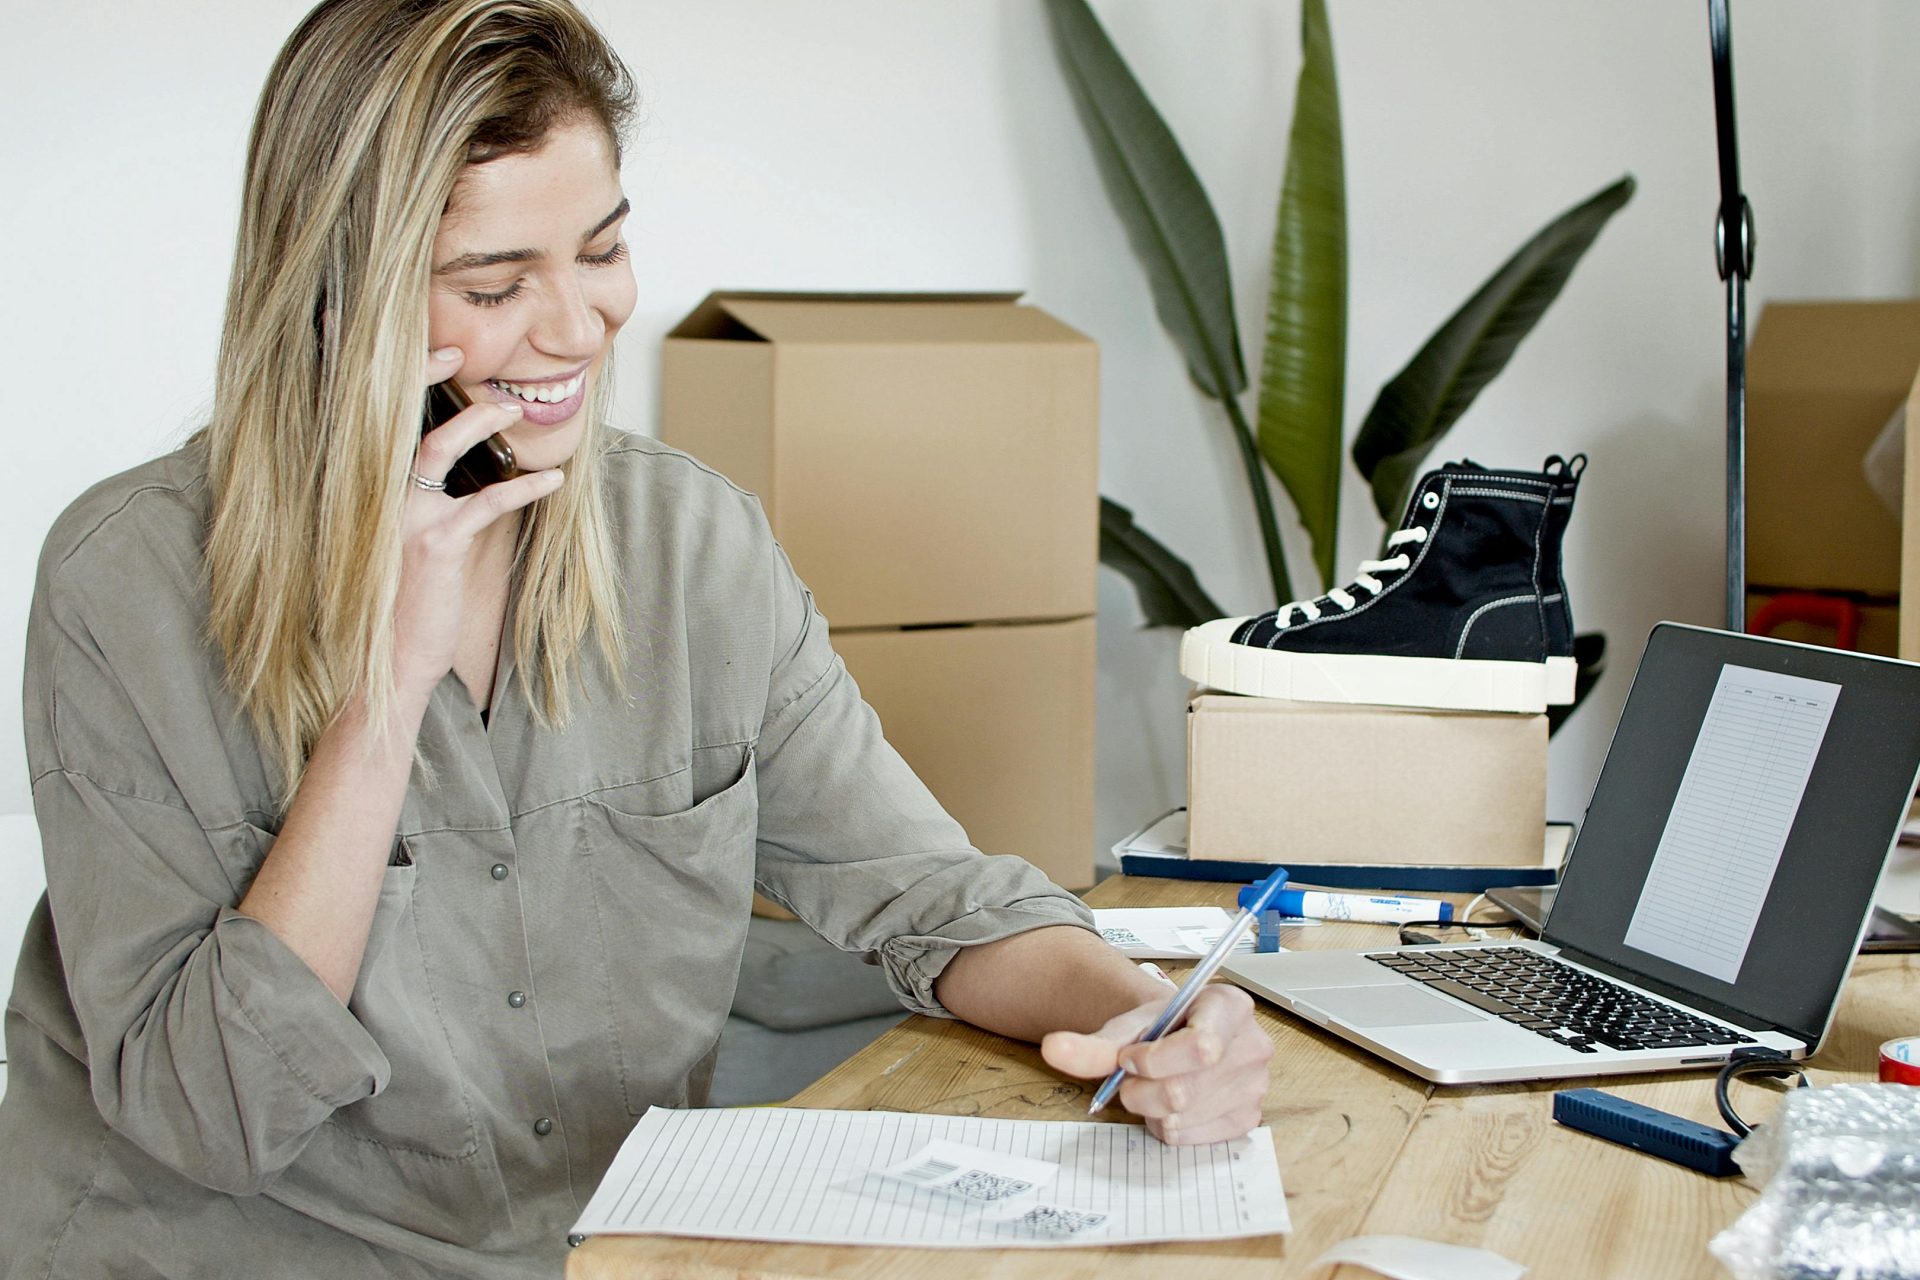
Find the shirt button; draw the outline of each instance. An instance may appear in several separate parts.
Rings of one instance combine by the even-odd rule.
[[[534,1133],[539,1136],[546,1136],[552,1131],[553,1123],[550,1118],[542,1117],[535,1121],[533,1128]]]
[[[509,993],[507,997],[507,1003],[511,1008],[518,1009],[524,1006],[527,998],[524,992],[516,990]]]
[[[491,867],[490,871],[491,877],[497,881],[502,881],[507,878],[509,871],[505,864],[496,863]]]

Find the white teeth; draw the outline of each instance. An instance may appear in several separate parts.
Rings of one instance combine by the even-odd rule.
[[[583,384],[584,372],[563,383],[553,383],[530,385],[519,384],[496,379],[489,380],[490,384],[520,399],[538,403],[557,403],[568,399],[577,394]]]

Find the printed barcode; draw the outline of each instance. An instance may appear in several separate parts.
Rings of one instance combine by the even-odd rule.
[[[930,1160],[914,1168],[901,1172],[898,1176],[905,1180],[928,1182],[946,1177],[957,1172],[960,1166],[936,1160]]]
[[[1144,945],[1142,940],[1132,929],[1113,927],[1104,928],[1099,931],[1103,940],[1116,947],[1135,946]]]
[[[1033,1182],[971,1168],[945,1189],[949,1193],[978,1201],[991,1202],[1020,1195],[1033,1188]]]
[[[1106,1221],[1106,1215],[1057,1206],[1041,1205],[1033,1208],[1012,1223],[1013,1229],[1054,1236],[1072,1235],[1098,1227]]]

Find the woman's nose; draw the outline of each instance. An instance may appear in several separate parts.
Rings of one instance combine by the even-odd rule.
[[[552,354],[572,358],[588,358],[598,353],[605,333],[604,319],[593,305],[579,281],[572,279],[553,292],[529,336],[535,346]]]

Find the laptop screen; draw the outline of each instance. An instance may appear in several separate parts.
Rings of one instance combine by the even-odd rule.
[[[1846,974],[1880,873],[1920,773],[1920,666],[1797,644],[1662,623],[1651,635],[1544,932],[1547,940],[1663,986],[1688,992],[1817,1043]]]

